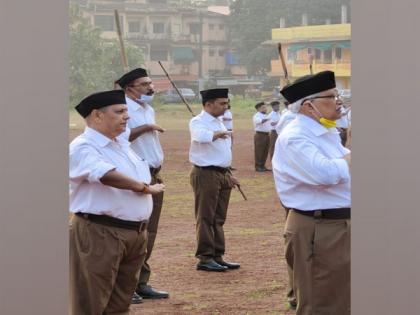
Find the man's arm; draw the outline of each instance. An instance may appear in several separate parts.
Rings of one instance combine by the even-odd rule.
[[[165,130],[159,126],[155,124],[146,124],[133,128],[131,128],[129,137],[129,141],[131,142],[138,138],[141,135],[145,133],[155,131],[164,132]]]
[[[165,186],[162,184],[148,185],[145,183],[139,182],[115,170],[110,170],[112,171],[107,172],[104,176],[100,178],[100,182],[105,185],[120,189],[129,190],[136,192],[144,193],[149,194],[155,194],[163,191]]]

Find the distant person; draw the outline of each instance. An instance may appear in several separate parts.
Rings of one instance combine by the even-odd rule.
[[[282,112],[279,120],[275,128],[278,135],[280,135],[281,131],[294,119],[295,119],[296,115],[293,111],[289,110],[289,102],[286,101],[284,102],[285,108]]]
[[[73,214],[70,224],[69,248],[70,258],[70,315],[95,314],[128,314],[132,295],[137,283],[141,266],[146,256],[147,236],[147,224],[152,211],[152,194],[159,194],[165,189],[163,184],[150,184],[151,180],[148,164],[131,149],[128,141],[122,136],[129,118],[124,92],[120,90],[113,90],[90,95],[81,101],[76,110],[85,120],[87,125],[83,133],[70,142],[69,157],[70,195],[70,210]]]
[[[230,166],[232,161],[230,132],[217,117],[222,115],[228,106],[228,89],[209,89],[201,92],[203,109],[200,114],[191,119],[189,126],[191,137],[189,160],[193,165],[190,177],[190,182],[194,192],[197,247],[195,256],[199,259],[196,269],[212,272],[223,272],[229,269],[236,269],[241,266],[237,263],[227,262],[223,257],[225,253],[225,240],[223,226],[226,220],[231,191],[235,185],[239,185],[239,181],[231,174]]]
[[[349,121],[348,114],[349,113],[347,113],[337,120],[337,128],[340,133],[340,135],[341,141],[343,146],[346,146],[348,135],[348,131],[350,123]]]
[[[270,145],[270,137],[269,135],[271,131],[270,119],[267,113],[267,106],[264,102],[260,102],[255,105],[256,112],[253,117],[253,122],[255,131],[254,140],[254,147],[255,167],[255,171],[260,172],[271,171],[270,169],[266,168],[265,164],[268,156]]]
[[[228,131],[232,131],[233,133],[233,116],[230,110],[231,109],[230,100],[229,101],[228,107],[227,109],[224,113],[224,114],[219,117],[219,118],[222,122]],[[231,137],[231,148],[233,148],[233,142],[234,136],[232,132]],[[230,168],[231,170],[235,170],[237,169],[232,166]]]
[[[137,68],[125,74],[116,82],[123,88],[130,118],[127,130],[126,135],[131,143],[131,148],[141,157],[147,161],[152,178],[151,183],[154,184],[163,182],[160,172],[164,157],[163,151],[159,139],[159,133],[165,132],[163,128],[156,124],[155,117],[155,112],[151,104],[154,93],[153,84],[145,69]],[[168,298],[169,294],[164,291],[159,291],[148,285],[151,273],[151,269],[149,262],[154,246],[157,234],[159,221],[163,204],[164,191],[160,193],[153,195],[153,209],[147,229],[148,234],[147,253],[140,272],[139,281],[133,296],[133,304],[141,303],[143,298],[148,299],[155,299]]]
[[[280,93],[290,102],[289,108],[296,113],[296,118],[279,134],[273,159],[273,169],[276,189],[282,202],[289,210],[284,231],[285,243],[285,256],[287,264],[293,271],[293,286],[297,301],[296,315],[330,314],[335,315],[350,315],[350,257],[351,178],[350,174],[351,156],[350,150],[343,147],[336,127],[336,120],[341,117],[342,101],[337,92],[334,73],[330,71],[324,71],[313,75],[309,75],[299,78],[292,84],[285,87]]]
[[[272,159],[274,152],[275,145],[277,138],[278,135],[276,130],[276,126],[278,122],[280,119],[280,115],[279,111],[280,105],[279,101],[272,101],[270,104],[272,108],[272,110],[268,116],[270,120],[270,129],[271,127],[270,136],[270,147],[269,152],[270,156],[270,160]]]

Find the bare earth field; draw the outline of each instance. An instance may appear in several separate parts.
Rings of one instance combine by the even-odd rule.
[[[226,260],[241,262],[241,269],[219,273],[213,273],[196,270],[195,247],[195,226],[192,189],[189,184],[189,174],[191,166],[188,161],[189,137],[186,118],[171,127],[166,126],[164,117],[157,117],[163,128],[169,129],[160,136],[165,155],[165,161],[161,172],[166,185],[164,203],[156,243],[150,262],[153,271],[150,284],[158,289],[169,291],[171,298],[164,300],[144,300],[143,304],[132,306],[130,315],[147,314],[295,314],[289,308],[285,298],[287,279],[286,265],[283,256],[283,240],[282,235],[285,218],[284,210],[281,206],[275,191],[272,173],[258,173],[254,172],[253,143],[253,132],[247,122],[235,132],[233,155],[233,166],[238,169],[234,173],[241,181],[242,187],[249,200],[245,202],[237,190],[232,192],[227,221],[225,225],[226,245]],[[78,123],[71,125],[70,140],[83,131]]]

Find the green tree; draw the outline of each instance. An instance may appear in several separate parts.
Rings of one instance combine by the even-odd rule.
[[[69,55],[70,85],[70,105],[73,107],[84,97],[94,92],[113,88],[113,82],[124,73],[120,56],[119,46],[117,40],[106,40],[100,37],[101,30],[90,25],[88,21],[82,17],[82,13],[78,5],[70,4],[70,21],[69,25],[70,39]],[[140,48],[129,43],[125,43],[126,52],[129,66],[134,68],[142,65],[144,60],[142,52]]]
[[[262,1],[252,0],[236,0],[230,7],[231,11],[230,22],[230,36],[232,40],[232,45],[234,49],[238,54],[240,63],[246,66],[249,74],[262,74],[267,72],[270,68],[270,61],[277,53],[276,48],[272,47],[262,47],[261,43],[267,40],[271,39],[271,29],[279,27],[280,18],[285,18],[287,28],[288,27],[301,25],[302,19],[302,14],[306,13],[308,17],[308,24],[313,25],[324,24],[327,19],[332,23],[340,23],[341,15],[341,5],[347,5],[348,11],[350,0],[266,0]]]

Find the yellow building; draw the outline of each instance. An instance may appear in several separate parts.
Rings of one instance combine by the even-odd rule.
[[[272,37],[271,44],[282,43],[282,51],[286,61],[286,65],[290,82],[299,77],[310,73],[310,62],[312,58],[312,68],[314,73],[326,70],[330,70],[335,72],[337,87],[340,89],[350,89],[351,85],[351,52],[350,48],[351,36],[351,24],[330,24],[326,25],[304,26],[272,29]],[[270,76],[280,77],[280,86],[284,86],[285,82],[283,70],[280,59],[271,60],[271,71]]]

